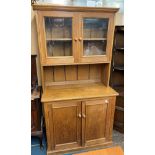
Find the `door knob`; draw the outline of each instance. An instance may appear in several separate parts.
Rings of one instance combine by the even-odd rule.
[[[80,113],[79,112],[78,116],[80,119],[82,117]]]
[[[81,115],[83,116],[81,117],[86,118],[86,115],[84,114]]]
[[[106,98],[105,103],[109,103],[109,102]]]
[[[80,36],[79,41],[82,41],[82,38]]]
[[[76,38],[73,40],[77,41],[79,39]]]

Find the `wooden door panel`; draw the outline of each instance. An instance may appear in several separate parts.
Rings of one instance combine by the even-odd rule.
[[[53,133],[54,145],[55,149],[64,149],[68,147],[75,147],[80,145],[81,133],[81,129],[80,131],[81,125],[81,120],[78,116],[78,115],[81,111],[81,102],[72,101],[74,102],[69,101],[67,102],[56,102],[51,105],[50,104],[51,115],[50,117],[54,119],[49,119],[50,123],[50,130],[51,128],[53,129]]]
[[[71,107],[67,108],[69,107],[59,108],[53,109],[54,128],[55,138],[55,142],[56,144],[60,144],[72,142],[75,142],[77,138],[76,135],[77,131],[76,114],[76,107],[74,106],[75,107]]]
[[[86,140],[91,140],[95,139],[104,138],[105,134],[104,132],[105,130],[106,113],[106,111],[107,105],[105,104],[99,104],[91,105],[87,104],[86,111],[86,132],[85,130],[86,134]],[[95,102],[94,100],[93,102]]]
[[[85,138],[83,143],[86,145],[92,145],[98,143],[104,142],[105,141],[105,137],[106,119],[106,115],[107,105],[104,100],[91,100],[93,101],[88,101],[84,102],[84,104],[82,108],[82,113],[85,113],[86,117],[86,118],[82,120],[86,123],[83,123],[84,126],[85,124],[84,134],[85,132],[84,136]]]
[[[87,146],[96,144],[103,143],[111,138],[111,132],[113,120],[114,108],[113,100],[114,101],[113,97],[108,97],[108,98],[92,100],[83,102],[82,105],[82,114],[85,114],[85,118],[82,119],[82,129],[83,137],[82,144]],[[110,114],[107,114],[108,113]]]

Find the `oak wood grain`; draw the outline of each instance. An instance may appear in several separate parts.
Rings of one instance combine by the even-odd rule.
[[[40,57],[42,81],[43,90],[42,101],[44,109],[45,117],[47,140],[47,155],[61,154],[66,151],[76,150],[81,149],[99,146],[104,146],[112,143],[112,133],[115,105],[115,100],[118,93],[109,86],[110,71],[112,51],[114,26],[114,18],[115,14],[118,10],[117,8],[89,7],[63,6],[51,5],[34,4],[32,9],[36,10],[37,26],[38,37]],[[106,49],[106,55],[98,55],[84,56],[83,51],[83,39],[85,39],[83,35],[83,18],[108,18],[108,27],[106,39],[107,44]],[[47,43],[51,37],[46,31],[45,17],[53,18],[71,18],[72,22],[72,36],[67,35],[68,40],[63,40],[58,30],[55,30],[54,38],[58,37],[56,50],[55,56],[51,55],[48,55],[48,48]],[[64,46],[59,42],[65,42],[69,42]],[[64,27],[64,33],[68,33],[66,32],[67,27]],[[92,38],[90,42],[93,42]],[[95,38],[95,33],[93,32]]]
[[[55,11],[53,10],[60,11],[76,11],[74,12],[78,11],[82,11],[89,12],[87,11],[96,12],[107,12],[116,13],[119,9],[120,8],[104,7],[91,7],[75,6],[67,6],[59,5],[43,4],[34,4],[32,5],[33,9],[34,10],[38,10]]]
[[[105,86],[101,83],[93,83],[91,84],[85,84],[79,85],[81,84],[74,85],[60,86],[46,87],[44,92],[43,93],[42,98],[42,102],[58,101],[65,100],[82,99],[95,98],[100,97],[111,96],[115,96],[119,94],[110,87],[107,87]]]

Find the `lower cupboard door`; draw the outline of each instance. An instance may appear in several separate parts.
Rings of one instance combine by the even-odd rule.
[[[81,116],[80,118],[81,112],[81,102],[75,101],[68,101],[64,102],[55,102],[50,105],[50,117],[49,121],[51,134],[51,138],[53,142],[53,143],[51,144],[55,146],[53,148],[56,150],[63,149],[67,149],[77,147],[81,145]]]
[[[107,99],[101,99],[86,101],[82,103],[82,116],[83,114],[82,123],[82,131],[83,135],[82,144],[86,146],[92,145],[101,144],[105,143],[111,136],[110,133],[111,135],[110,129],[111,131],[112,122],[110,118],[112,113],[110,100],[109,98]]]

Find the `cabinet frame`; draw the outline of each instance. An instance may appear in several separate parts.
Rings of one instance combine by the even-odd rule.
[[[115,99],[118,94],[114,90],[109,87],[109,83],[111,60],[113,40],[114,24],[114,18],[115,14],[118,10],[118,8],[94,7],[61,6],[51,5],[34,4],[33,8],[36,12],[37,26],[38,40],[40,56],[41,70],[42,81],[43,91],[42,100],[44,109],[45,121],[46,125],[47,145],[47,155],[57,154],[61,154],[68,151],[104,146],[112,144],[112,134],[113,124],[115,105]],[[71,17],[73,22],[72,27],[72,51],[73,55],[69,56],[47,57],[47,53],[46,45],[44,16],[51,17]],[[109,18],[107,37],[106,55],[99,55],[83,56],[83,44],[81,40],[83,40],[82,32],[83,30],[83,25],[82,21],[83,17],[96,18]],[[102,112],[99,110],[100,115],[106,118],[100,120],[95,125],[95,121],[99,116],[96,115],[90,119],[90,123],[92,123],[89,128],[88,133],[93,129],[93,133],[97,131],[94,126],[103,122],[107,125],[98,126],[99,134],[88,134],[87,137],[91,137],[86,139],[85,135],[87,131],[85,131],[85,126],[86,120],[83,118],[86,113],[85,111],[90,103],[94,104],[94,110],[90,108],[89,114],[90,118],[93,111],[98,111],[102,102],[98,104],[91,101],[104,100],[107,98],[109,99],[109,103],[102,107],[103,111]],[[65,72],[67,68],[63,66],[71,65],[69,66],[77,65],[77,69],[75,81],[71,81],[66,80],[66,75],[70,76],[70,74],[64,74],[64,78],[59,82],[56,81],[55,85],[48,85],[48,81],[53,82],[51,78],[50,81],[46,76],[47,74],[50,78],[55,77],[61,77],[62,74],[56,74],[49,69],[54,67],[58,67],[59,64],[65,70],[59,70]],[[102,70],[97,71],[96,74],[101,75],[99,78],[95,78],[96,76],[91,79],[87,76],[91,69],[90,64],[99,64],[103,65]],[[79,133],[77,137],[76,136],[77,129],[75,122],[79,122]],[[58,135],[54,135],[54,130],[53,124],[59,124],[54,128],[58,129],[56,133]],[[70,110],[62,109],[60,108],[67,105]],[[80,119],[74,115],[79,113],[80,110],[81,113]],[[77,106],[75,108],[69,108],[73,105]],[[60,111],[54,110],[59,107],[61,110]],[[74,131],[73,134],[68,134],[72,131]],[[98,53],[99,54],[103,52],[91,53],[94,54]],[[63,133],[61,138],[59,133]],[[65,127],[63,131],[62,125]],[[82,74],[82,78],[78,78],[81,76]],[[81,109],[76,111],[75,109]],[[54,111],[55,111],[54,117],[53,115]],[[103,135],[103,129],[105,133]],[[69,122],[64,122],[67,120]],[[78,68],[82,68],[81,70]]]

